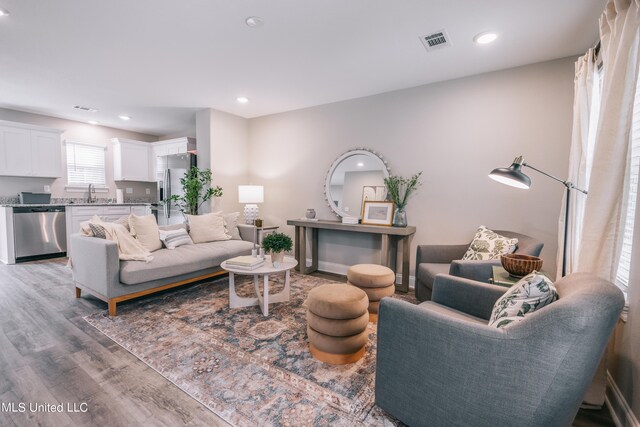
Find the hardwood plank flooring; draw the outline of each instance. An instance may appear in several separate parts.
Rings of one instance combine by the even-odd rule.
[[[82,426],[93,425],[116,426],[223,426],[228,424],[166,379],[84,321],[82,317],[97,311],[106,310],[106,304],[88,295],[76,300],[70,272],[64,266],[66,258],[7,266],[0,263],[0,403],[12,403],[87,404],[88,412],[57,413],[0,411],[0,426]],[[605,408],[601,411],[580,411],[574,425],[578,427],[589,426],[614,426],[609,414]],[[334,279],[343,277],[317,272],[318,277]]]

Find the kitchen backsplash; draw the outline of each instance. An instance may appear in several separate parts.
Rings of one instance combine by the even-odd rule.
[[[60,205],[79,203],[85,203],[87,198],[51,198],[51,204],[62,204]],[[125,203],[152,203],[156,200],[152,197],[137,197],[129,198],[125,197],[124,200]],[[6,197],[0,196],[0,205],[5,204],[16,204],[20,203],[19,197]],[[115,203],[115,199],[109,198],[97,198],[94,203],[98,204]]]

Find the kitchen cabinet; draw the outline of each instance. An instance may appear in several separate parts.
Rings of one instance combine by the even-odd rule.
[[[128,215],[132,213],[140,216],[151,214],[151,207],[147,205],[95,205],[91,206],[66,206],[66,226],[67,242],[71,242],[70,235],[79,232],[83,222],[91,220],[96,215],[105,222],[111,222]],[[68,243],[67,248],[67,254],[70,256],[72,248]]]
[[[155,158],[152,154],[152,148],[150,143],[119,138],[112,139],[114,160],[114,180],[119,181],[132,181],[155,182]]]
[[[62,131],[58,130],[14,122],[0,121],[0,175],[7,176],[36,177],[49,177],[53,178],[62,176],[61,135]]]
[[[184,137],[161,141],[153,143],[153,157],[164,156],[178,154],[185,154],[188,152],[195,153],[196,147],[195,139],[191,138]]]

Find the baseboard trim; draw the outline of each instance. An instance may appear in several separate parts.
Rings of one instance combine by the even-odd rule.
[[[344,275],[346,276],[348,269],[351,265],[345,265],[331,262],[319,261],[318,264],[318,270],[325,272],[337,274]],[[409,288],[414,290],[415,286],[415,276],[409,276]],[[400,273],[396,273],[396,284],[400,284],[402,278]],[[311,260],[309,257],[307,260],[307,265],[311,265]]]
[[[607,388],[605,396],[605,403],[609,409],[614,422],[617,427],[640,427],[640,423],[627,402],[619,388],[615,382],[609,371],[607,371]]]

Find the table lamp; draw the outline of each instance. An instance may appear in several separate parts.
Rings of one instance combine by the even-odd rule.
[[[263,203],[264,195],[264,191],[263,186],[255,185],[238,185],[238,191],[239,203],[245,203],[244,212],[245,224],[253,225],[254,221],[258,218],[259,210],[257,203]]]

